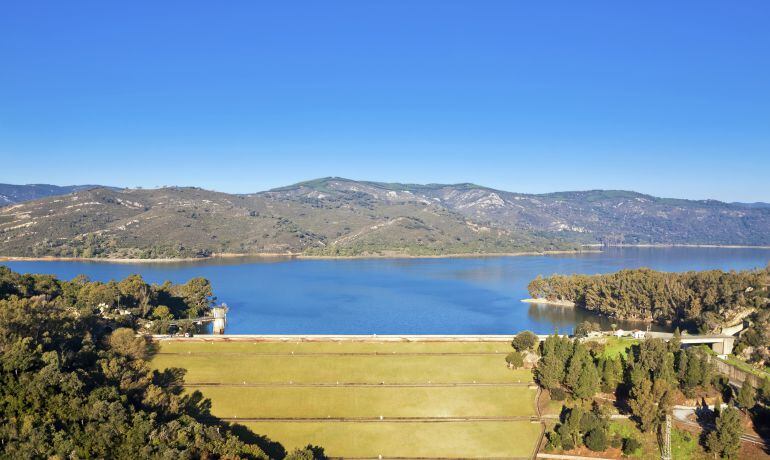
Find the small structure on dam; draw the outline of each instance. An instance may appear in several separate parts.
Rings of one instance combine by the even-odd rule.
[[[224,334],[226,325],[226,316],[228,309],[226,304],[222,304],[211,308],[213,320],[212,330],[213,334]]]

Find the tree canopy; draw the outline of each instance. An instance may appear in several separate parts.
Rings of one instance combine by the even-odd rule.
[[[137,276],[119,282],[98,283],[79,278],[70,282],[39,275],[20,275],[0,266],[0,444],[5,457],[12,458],[170,458],[179,459],[268,458],[258,444],[244,442],[233,426],[219,421],[210,414],[210,403],[198,392],[183,392],[184,369],[151,370],[146,360],[152,351],[149,341],[134,331],[134,322],[103,314],[98,305],[120,306],[146,316],[162,295],[173,299],[176,287],[169,285],[169,289],[147,285]],[[322,450],[300,450],[292,458],[322,458]]]

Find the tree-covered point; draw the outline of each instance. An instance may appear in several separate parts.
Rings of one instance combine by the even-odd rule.
[[[240,427],[220,422],[209,413],[210,403],[198,392],[183,392],[184,369],[151,370],[146,360],[152,352],[152,345],[121,319],[127,315],[107,316],[97,308],[101,304],[129,309],[145,317],[164,302],[173,314],[195,315],[211,300],[209,283],[198,280],[184,285],[147,286],[137,277],[130,277],[120,282],[94,283],[80,278],[67,283],[50,276],[17,274],[0,267],[0,444],[3,458],[109,458],[124,459],[147,458],[200,459],[268,458],[262,447],[275,448],[275,444]],[[277,457],[298,458],[320,458],[323,451],[313,448]]]
[[[770,281],[770,267],[761,270],[724,272],[719,270],[677,273],[655,271],[647,268],[622,270],[611,274],[595,275],[554,275],[546,278],[538,277],[529,283],[528,288],[532,297],[552,300],[565,300],[574,302],[578,307],[614,318],[678,324],[690,328],[712,330],[736,320],[753,311],[761,311],[768,308],[768,285]]]
[[[675,405],[695,400],[699,401],[712,400],[718,409],[724,399],[729,405],[728,409],[700,412],[699,419],[707,428],[700,440],[701,447],[721,458],[737,458],[743,426],[763,427],[770,414],[770,380],[765,379],[759,389],[754,388],[747,380],[737,392],[730,384],[727,377],[717,373],[710,354],[701,346],[681,347],[681,335],[677,331],[669,342],[654,338],[641,341],[619,357],[606,357],[601,343],[555,335],[549,336],[540,345],[541,358],[535,371],[537,383],[550,391],[552,400],[566,400],[558,424],[547,435],[549,449],[569,451],[584,445],[593,451],[604,451],[608,446],[621,447],[627,455],[635,451],[641,446],[634,437],[619,438],[608,430],[604,411],[611,407],[630,416],[643,436],[659,434],[667,415],[671,415]]]
[[[193,278],[183,284],[173,284],[168,281],[160,285],[146,283],[140,275],[131,275],[120,281],[111,281],[107,282],[91,281],[86,277],[81,275],[70,281],[60,280],[50,275],[16,273],[4,266],[0,266],[0,299],[40,297],[46,301],[77,310],[91,310],[105,317],[110,317],[119,325],[135,328],[146,325],[151,332],[166,333],[171,321],[204,316],[215,300],[210,282],[204,278]]]

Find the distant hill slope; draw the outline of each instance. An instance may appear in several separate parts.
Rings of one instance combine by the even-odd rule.
[[[194,188],[167,188],[148,190],[91,189],[0,208],[0,256],[58,256],[151,258],[168,257],[196,257],[219,253],[299,253],[325,255],[402,254],[425,255],[516,252],[576,248],[586,243],[770,245],[770,209],[717,202],[664,199],[626,191],[589,191],[528,195],[496,190],[472,184],[441,185],[389,184],[326,178],[248,195],[233,195]]]
[[[0,184],[0,206],[4,206],[38,199],[53,196],[64,195],[77,191],[100,187],[93,185],[55,186],[57,185],[41,184],[15,185],[10,184]]]

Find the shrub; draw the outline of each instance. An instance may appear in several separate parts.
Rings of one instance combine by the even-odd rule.
[[[109,338],[110,347],[119,354],[135,359],[146,359],[149,353],[147,340],[143,337],[137,336],[134,330],[129,328],[119,328],[112,333]]]
[[[562,444],[561,437],[556,431],[551,431],[546,434],[547,439],[546,450],[557,450],[562,448]]]
[[[550,390],[551,399],[554,400],[559,401],[563,401],[565,400],[567,395],[566,394],[565,390],[562,389],[557,387]]]
[[[533,349],[538,343],[538,338],[533,332],[529,331],[522,331],[515,336],[511,344],[514,349],[518,351],[524,351]]]
[[[606,431],[600,428],[596,428],[589,431],[584,441],[586,446],[593,451],[600,452],[606,450],[608,446],[608,442],[607,435]]]
[[[642,447],[642,443],[635,438],[625,438],[623,441],[622,451],[624,455],[630,455],[634,453]]]
[[[523,366],[523,357],[522,353],[515,351],[508,354],[505,359],[510,366],[514,368],[519,368]]]

